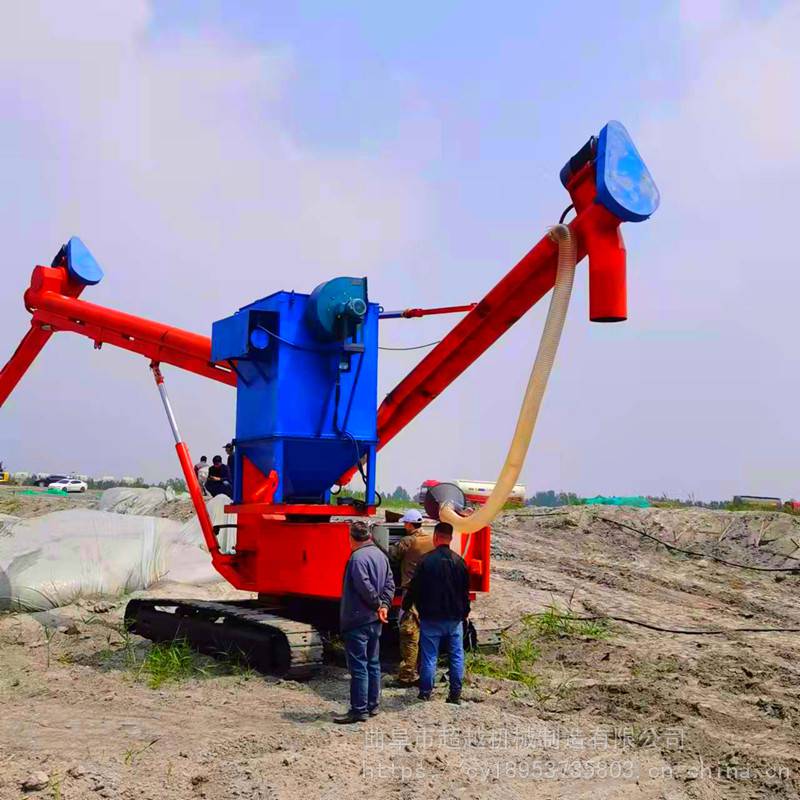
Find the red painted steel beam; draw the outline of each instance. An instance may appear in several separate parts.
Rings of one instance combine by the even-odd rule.
[[[178,354],[184,361],[180,366],[235,386],[236,376],[228,366],[215,367],[211,361],[211,343],[209,338],[171,326],[51,292],[29,292],[25,295],[28,307],[35,310],[34,317],[58,327],[85,335],[100,343],[107,341],[138,353],[147,346],[147,356],[156,351],[153,360],[167,362],[170,355]]]
[[[477,359],[554,286],[557,266],[558,246],[549,236],[544,236],[519,262],[385,398],[379,409],[377,418],[379,447],[383,447]],[[578,261],[590,253],[590,298],[592,319],[622,319],[626,316],[624,247],[618,229],[621,221],[594,200],[594,167],[589,165],[575,176],[569,187],[578,214],[569,225],[578,245]],[[591,272],[606,277],[605,281],[592,280]],[[345,484],[354,475],[352,470],[341,478]],[[614,276],[608,276],[608,266],[613,258]],[[596,311],[601,307],[612,306],[612,312]]]
[[[32,321],[30,330],[23,338],[11,358],[0,372],[0,408],[20,381],[50,338],[53,331],[42,327]],[[33,311],[27,301],[27,295],[32,292],[53,291],[71,298],[79,297],[84,288],[83,284],[70,280],[66,269],[38,266],[32,272],[30,288],[26,291],[26,309]]]
[[[375,515],[376,506],[332,505],[312,504],[258,503],[228,504],[223,510],[228,514],[274,515],[333,516],[366,516]]]
[[[44,330],[40,327],[32,324],[30,329],[23,338],[13,355],[0,372],[0,408],[4,403],[14,389],[52,335],[52,331]]]
[[[425,309],[417,308],[406,309],[403,313],[403,318],[416,318],[425,316],[467,312],[473,310],[477,305],[477,303],[468,303],[470,304],[442,307],[437,307]]]
[[[210,361],[210,339],[178,329],[97,306],[92,308],[120,315],[124,320],[109,319],[101,324],[87,321],[96,317],[92,314],[85,313],[90,304],[77,301],[80,305],[73,307],[73,313],[78,316],[67,316],[37,309],[33,317],[33,323],[52,327],[54,331],[65,331],[77,333],[91,339],[97,345],[108,344],[141,355],[151,360],[171,365],[232,386],[236,386],[237,376],[228,366],[215,364]],[[198,339],[191,344],[188,340],[177,341],[171,334],[177,332]],[[149,333],[142,325],[132,326],[128,323],[131,318],[153,326]]]
[[[380,319],[407,318],[418,318],[426,316],[467,312],[473,310],[477,305],[475,302],[467,304],[443,307],[425,308],[410,308],[399,311],[382,311],[380,315]]]
[[[211,343],[208,337],[77,299],[83,287],[71,281],[64,268],[37,266],[33,272],[29,289],[25,292],[25,306],[32,314],[31,327],[10,359],[0,372],[0,407],[3,404],[54,332],[65,331],[77,333],[91,339],[97,347],[108,344],[139,354],[153,361],[172,365],[231,386],[236,386],[237,376],[230,366],[211,362]]]
[[[92,340],[96,347],[108,344],[136,353],[157,362],[166,363],[194,373],[232,386],[236,386],[237,376],[229,366],[211,363],[211,343],[209,338],[177,328],[83,301],[57,291],[38,288],[34,281],[25,296],[26,307],[33,312],[31,327],[12,357],[0,373],[0,407],[54,332],[68,331],[80,334]]]

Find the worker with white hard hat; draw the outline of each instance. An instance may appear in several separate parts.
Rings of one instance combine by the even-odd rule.
[[[400,520],[404,525],[407,534],[396,544],[389,547],[390,558],[400,564],[402,593],[406,591],[422,558],[434,548],[432,533],[423,530],[423,517],[419,509],[408,509]],[[413,607],[403,614],[399,625],[401,659],[396,684],[402,686],[413,686],[418,678],[417,667],[420,632],[417,610]]]

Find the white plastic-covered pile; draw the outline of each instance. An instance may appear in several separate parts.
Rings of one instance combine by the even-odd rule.
[[[114,487],[103,492],[98,503],[98,508],[103,511],[111,511],[122,514],[135,514],[142,515],[151,514],[164,504],[177,498],[175,492],[170,489],[166,490],[158,487],[143,488],[121,487]]]
[[[161,580],[198,585],[219,581],[220,577],[211,564],[196,517],[184,524],[169,519],[82,509],[55,512],[31,519],[3,520],[0,536],[0,609],[45,610],[72,603],[81,597],[103,595],[115,596],[150,587]],[[214,523],[226,522],[223,507],[230,500],[220,495],[209,502],[208,507]]]

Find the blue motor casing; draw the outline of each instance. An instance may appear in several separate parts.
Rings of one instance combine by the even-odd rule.
[[[377,440],[377,373],[379,305],[368,302],[361,280],[348,278],[356,299],[362,298],[364,313],[359,324],[349,327],[344,338],[335,338],[334,324],[324,336],[315,321],[320,313],[312,295],[281,291],[244,307],[234,315],[214,323],[212,331],[212,361],[234,363],[238,374],[234,474],[234,502],[242,502],[242,462],[246,457],[266,476],[273,468],[279,475],[279,485],[273,501],[289,503],[327,502],[329,490],[340,476],[366,454],[371,469]],[[373,502],[374,477],[369,481],[367,502]]]
[[[343,340],[351,336],[364,317],[367,306],[367,281],[363,278],[338,277],[325,282],[316,287],[309,297],[306,313],[307,321],[311,329],[321,341]]]

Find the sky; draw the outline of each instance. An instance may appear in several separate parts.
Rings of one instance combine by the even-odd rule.
[[[275,290],[309,291],[322,280],[342,274],[369,276],[371,299],[391,309],[478,301],[540,238],[570,201],[557,177],[563,163],[611,118],[625,123],[660,189],[663,204],[650,221],[623,226],[628,252],[629,321],[616,326],[589,323],[585,264],[579,271],[562,344],[522,478],[530,491],[554,488],[583,494],[643,494],[714,499],[744,493],[800,497],[797,343],[798,256],[793,248],[794,198],[800,179],[800,48],[800,3],[775,1],[589,2],[292,3],[75,0],[70,3],[32,1],[0,5],[4,44],[0,54],[0,235],[3,245],[0,317],[8,356],[29,325],[21,299],[35,263],[48,263],[69,236],[80,235],[106,270],[104,281],[84,294],[85,299],[209,335],[212,322]],[[166,421],[144,359],[67,334],[56,335],[0,412],[0,458],[9,469],[141,476],[156,481],[179,473]],[[547,308],[543,300],[380,453],[378,486],[412,488],[427,478],[493,480],[502,465]],[[175,369],[164,369],[175,411],[192,454],[216,454],[234,431],[234,391]],[[382,322],[381,344],[407,347],[441,338],[455,317]],[[379,383],[381,398],[419,361],[421,352],[381,352]]]

